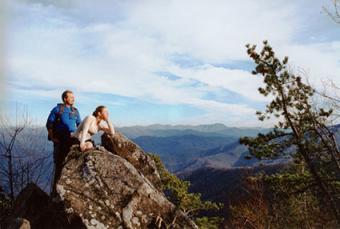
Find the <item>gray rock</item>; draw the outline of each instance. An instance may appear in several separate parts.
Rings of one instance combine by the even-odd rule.
[[[21,218],[18,218],[10,220],[8,225],[7,228],[8,229],[31,229],[30,223],[27,219]]]
[[[141,228],[199,228],[169,201],[161,190],[161,180],[154,161],[141,148],[118,132],[115,136],[103,135],[102,139],[105,147],[100,147],[84,152],[79,152],[79,145],[72,146],[65,160],[61,175],[56,187],[58,201],[52,201],[47,194],[34,184],[28,186],[18,195],[11,220],[7,225],[13,224],[13,219],[24,218],[28,220],[21,224],[23,229],[28,229],[29,224],[32,229],[43,229],[94,228],[98,229],[111,228],[126,228],[130,229]]]
[[[66,159],[61,178],[57,183],[67,191],[60,193],[63,197],[65,208],[72,208],[75,215],[80,218],[88,228],[100,225],[100,228],[117,228],[123,224],[124,228],[155,228],[157,220],[161,219],[165,225],[170,225],[176,214],[177,218],[175,225],[171,228],[197,228],[197,226],[181,212],[176,210],[175,206],[168,200],[160,189],[160,178],[154,161],[139,147],[120,133],[116,133],[113,137],[106,135],[102,137],[105,148],[98,148],[85,152],[80,152],[77,145],[72,147]],[[107,149],[110,149],[111,154]]]

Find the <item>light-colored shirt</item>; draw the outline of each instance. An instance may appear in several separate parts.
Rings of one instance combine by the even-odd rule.
[[[80,124],[77,129],[72,135],[72,136],[78,138],[79,142],[84,144],[86,140],[91,139],[91,137],[99,131],[103,131],[107,133],[112,135],[115,134],[115,130],[113,126],[111,121],[110,120],[106,121],[108,122],[102,121],[98,124],[97,125],[97,120],[95,116],[91,115],[89,115],[85,117],[85,118]]]

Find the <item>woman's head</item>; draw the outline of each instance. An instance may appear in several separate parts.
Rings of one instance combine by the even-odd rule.
[[[94,116],[97,118],[98,117],[104,120],[107,120],[109,115],[108,116],[108,111],[106,107],[102,105],[100,106],[98,106],[93,113],[93,117]]]

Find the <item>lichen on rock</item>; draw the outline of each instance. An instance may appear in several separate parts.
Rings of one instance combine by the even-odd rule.
[[[154,161],[140,147],[120,133],[117,132],[114,136],[103,134],[102,139],[103,146],[84,152],[79,151],[79,145],[73,145],[65,159],[60,178],[56,185],[56,198],[51,198],[36,185],[31,184],[20,193],[15,204],[15,210],[7,225],[15,225],[16,219],[23,218],[29,223],[32,229],[44,229],[89,228],[93,229],[126,228],[130,229],[141,228],[165,228],[171,225],[171,228],[197,228],[197,226],[171,203],[161,190],[161,180]]]
[[[127,228],[156,228],[157,220],[162,219],[163,224],[171,224],[176,214],[178,219],[175,223],[172,228],[198,228],[193,222],[177,211],[175,206],[166,198],[160,187],[161,181],[154,161],[137,145],[120,133],[116,133],[113,137],[105,134],[102,137],[103,147],[85,152],[80,152],[77,145],[72,147],[66,159],[60,180],[58,182],[59,187],[58,192],[63,199],[66,208],[72,208],[74,214],[81,218],[87,228],[116,228],[120,227]]]

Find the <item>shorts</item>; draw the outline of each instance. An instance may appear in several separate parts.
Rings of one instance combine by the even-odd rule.
[[[71,146],[76,144],[80,145],[80,143],[79,139],[75,137],[71,137],[70,140],[70,144]],[[90,139],[89,139],[84,142],[92,142],[94,148],[96,146],[94,140]]]

